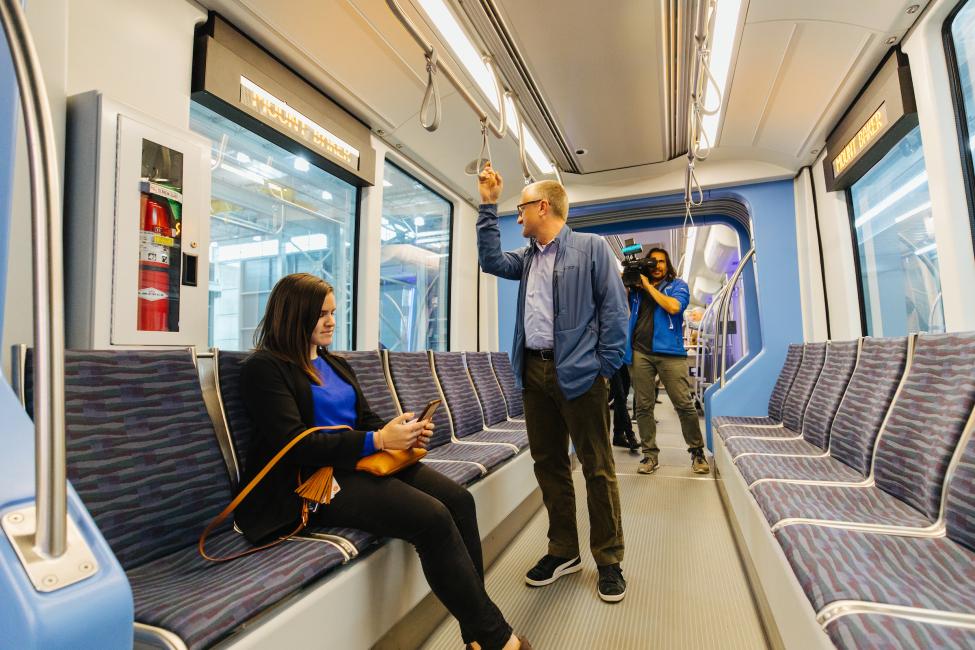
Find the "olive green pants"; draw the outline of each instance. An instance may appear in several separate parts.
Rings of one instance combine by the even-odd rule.
[[[704,444],[699,419],[691,394],[691,389],[688,377],[687,358],[652,354],[648,355],[633,349],[633,361],[629,368],[634,393],[636,416],[644,456],[656,458],[660,452],[656,442],[656,428],[654,416],[654,408],[657,395],[656,380],[658,375],[679,417],[682,433],[689,451],[703,448]]]
[[[597,376],[591,388],[584,395],[567,401],[558,385],[554,362],[526,354],[523,397],[526,423],[534,469],[549,518],[548,553],[560,557],[574,557],[579,554],[579,542],[576,521],[576,505],[568,446],[571,439],[581,465],[586,484],[590,532],[590,549],[598,567],[623,561],[624,549],[619,493],[609,432],[608,383],[603,377]]]

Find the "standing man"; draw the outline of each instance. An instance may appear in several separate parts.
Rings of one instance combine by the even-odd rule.
[[[644,456],[638,469],[641,474],[652,474],[659,467],[654,410],[657,393],[656,383],[658,375],[679,417],[682,433],[691,456],[693,473],[704,474],[709,473],[709,465],[704,456],[704,445],[698,415],[691,397],[691,389],[688,377],[687,355],[683,342],[683,313],[689,301],[688,284],[678,277],[667,252],[660,248],[652,248],[646,259],[652,264],[650,279],[641,274],[642,287],[629,290],[630,315],[628,343],[625,356],[634,390],[636,415]]]
[[[624,551],[620,503],[613,456],[609,437],[608,382],[622,362],[626,338],[626,299],[615,257],[602,237],[574,232],[566,225],[569,201],[561,183],[545,180],[524,187],[517,210],[523,236],[530,239],[529,245],[506,253],[501,250],[496,203],[503,188],[502,177],[488,165],[479,177],[480,206],[477,227],[479,262],[485,272],[520,282],[512,355],[514,372],[523,390],[526,423],[535,472],[549,517],[548,551],[526,575],[528,585],[540,587],[581,569],[574,492],[568,448],[570,439],[582,466],[586,484],[590,530],[590,548],[599,570],[598,591],[601,600],[616,603],[624,598],[626,585],[620,566]]]

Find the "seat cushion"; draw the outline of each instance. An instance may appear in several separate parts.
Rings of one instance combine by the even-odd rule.
[[[443,461],[429,462],[425,460],[424,463],[432,469],[446,476],[461,485],[469,485],[476,481],[482,477],[482,472],[478,466],[468,462],[461,462]]]
[[[725,441],[726,448],[733,459],[744,453],[752,454],[756,453],[767,454],[793,454],[811,456],[825,454],[824,450],[811,444],[804,439],[768,439],[738,437]]]
[[[478,463],[489,470],[515,455],[515,451],[507,445],[496,444],[488,445],[481,445],[454,443],[450,443],[428,450],[427,458],[433,460],[443,460],[462,461]]]
[[[774,524],[784,519],[797,518],[916,527],[924,527],[931,524],[924,515],[896,498],[876,488],[870,487],[852,487],[769,482],[755,485],[751,491],[770,524]]]
[[[504,420],[487,426],[486,428],[488,429],[504,431],[526,431],[526,425],[524,420],[519,421],[513,420]]]
[[[519,430],[486,430],[473,434],[467,436],[463,438],[463,442],[483,442],[512,444],[517,446],[520,451],[528,446],[528,437],[527,432],[523,428]]]
[[[135,621],[169,630],[182,638],[190,649],[207,647],[230,633],[241,624],[345,561],[342,553],[331,544],[307,541],[291,541],[231,562],[217,564],[204,560],[193,546],[141,565],[126,572],[134,595]],[[253,547],[242,536],[232,531],[226,531],[209,538],[206,550],[212,555],[230,555]]]
[[[378,542],[382,539],[373,534],[355,528],[337,527],[321,527],[309,525],[302,533],[315,533],[326,534],[341,537],[351,543],[360,553],[367,549]]]
[[[735,465],[748,486],[762,479],[780,479],[843,482],[849,483],[861,481],[865,478],[851,468],[828,457],[793,457],[762,455],[740,457],[735,461]]]
[[[964,613],[975,612],[975,554],[946,538],[921,538],[880,534],[810,525],[796,525],[783,528],[776,536],[799,581],[816,611],[834,602],[845,600],[863,601]]]
[[[801,438],[801,434],[796,431],[781,425],[766,427],[739,425],[728,425],[717,430],[720,437],[724,440],[735,437],[766,438]]]
[[[711,421],[714,428],[724,427],[730,425],[754,425],[769,426],[780,425],[781,422],[766,416],[715,416]]]
[[[826,631],[836,647],[842,649],[882,648],[886,650],[915,650],[922,648],[945,650],[969,650],[975,647],[975,629],[921,622],[903,618],[871,613],[858,613],[843,616],[827,626]]]

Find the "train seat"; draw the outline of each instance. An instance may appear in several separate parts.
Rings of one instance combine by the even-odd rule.
[[[828,455],[796,457],[808,446],[823,452],[804,440],[787,441],[734,438],[725,443],[739,471],[749,486],[762,479],[778,479],[828,481],[860,481],[868,474],[875,441],[897,388],[904,375],[909,345],[906,336],[895,339],[864,339],[856,366],[830,428]],[[794,455],[750,454],[753,450],[769,449],[776,443],[780,444],[778,453]],[[804,430],[820,419],[808,413]],[[785,444],[793,443],[795,447],[786,451]]]
[[[906,377],[877,442],[873,470],[874,484],[858,487],[770,482],[761,482],[751,489],[769,523],[798,518],[923,527],[936,522],[941,515],[946,471],[954,455],[958,454],[975,405],[975,333],[920,336]]]
[[[430,400],[442,398],[427,352],[386,352],[386,358],[393,389],[402,409],[419,413]],[[453,428],[449,405],[445,405],[436,411],[433,417],[436,425],[435,433],[430,442],[425,462],[458,461],[477,465],[483,474],[516,455],[516,448],[508,444],[467,444],[453,441]]]
[[[782,420],[782,410],[787,396],[800,366],[804,348],[803,344],[789,344],[785,361],[772,391],[769,399],[767,416],[715,416],[711,421],[715,430],[728,425],[774,426],[780,424]]]
[[[970,625],[954,625],[946,623],[935,623],[916,620],[910,617],[878,612],[857,612],[840,617],[828,623],[825,629],[834,645],[841,650],[861,648],[892,648],[905,647],[905,639],[910,648],[938,648],[942,650],[956,649],[960,650],[975,647],[975,628]]]
[[[527,430],[524,420],[509,420],[504,395],[498,379],[492,367],[490,352],[465,352],[465,359],[467,368],[474,386],[481,406],[486,428],[512,431]]]
[[[825,360],[827,347],[827,343],[807,343],[804,347],[802,361],[783,405],[781,424],[768,426],[727,424],[717,430],[719,436],[725,440],[740,436],[760,438],[800,438],[804,413],[822,370]]]
[[[509,419],[524,421],[524,407],[521,393],[518,387],[510,359],[506,352],[491,352],[490,356],[492,367],[502,391]]]
[[[454,438],[459,442],[500,443],[512,445],[516,453],[528,446],[527,432],[524,427],[506,430],[502,429],[486,430],[482,410],[478,397],[464,361],[464,352],[431,352],[437,380],[446,399],[454,430]]]
[[[740,437],[727,440],[726,445],[733,459],[738,459],[743,453],[790,454],[812,456],[823,454],[828,445],[830,430],[856,364],[859,346],[858,341],[830,342],[827,348],[826,360],[803,416],[802,439],[767,439]]]
[[[68,477],[129,577],[134,597],[136,625],[144,635],[158,628],[179,636],[190,649],[207,646],[224,637],[262,611],[345,562],[346,557],[335,544],[291,542],[228,564],[213,564],[200,558],[195,547],[201,530],[233,497],[227,469],[202,397],[196,366],[189,351],[67,351],[65,361],[65,416],[67,439]],[[228,523],[213,534],[208,549],[214,553],[230,553],[250,546]]]

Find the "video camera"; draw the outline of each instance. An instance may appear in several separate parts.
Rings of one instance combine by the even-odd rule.
[[[642,288],[641,274],[650,278],[656,263],[653,259],[647,259],[642,256],[643,248],[642,244],[635,244],[633,239],[627,239],[621,252],[624,254],[622,281],[627,288]]]

